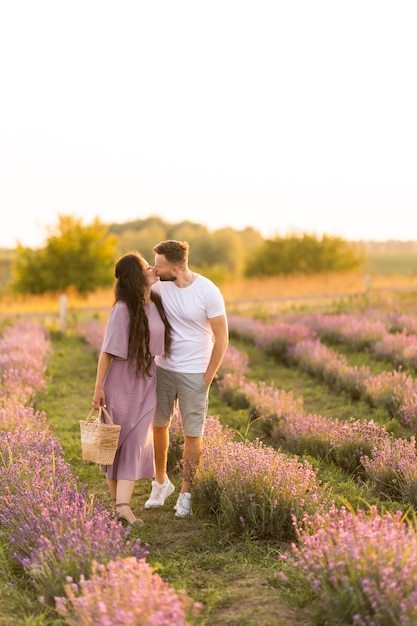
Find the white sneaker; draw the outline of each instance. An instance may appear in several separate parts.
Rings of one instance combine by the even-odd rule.
[[[165,482],[166,483],[161,484],[155,481],[152,481],[152,490],[149,499],[145,503],[144,508],[147,509],[152,508],[159,507],[163,506],[166,499],[169,496],[174,492],[175,488],[167,476]]]
[[[176,517],[182,518],[193,514],[191,504],[191,493],[186,492],[184,493],[180,493],[175,506],[174,505],[175,512]]]

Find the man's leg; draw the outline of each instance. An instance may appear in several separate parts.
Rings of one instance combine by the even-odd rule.
[[[159,427],[153,426],[155,464],[155,479],[152,483],[152,489],[150,497],[145,503],[145,509],[154,508],[163,506],[167,497],[172,494],[175,489],[174,485],[170,481],[167,475],[167,460],[169,444],[169,426]]]
[[[203,436],[196,437],[192,437],[185,435],[184,438],[183,463],[183,471],[181,491],[182,493],[191,491],[191,488],[196,469],[199,463],[202,450],[203,440]]]
[[[154,449],[155,461],[155,478],[158,483],[163,484],[166,479],[167,461],[169,445],[169,426],[163,427],[158,427],[154,426],[153,429]]]
[[[199,436],[195,437],[184,435],[184,443],[182,477],[182,481],[181,490],[174,508],[176,512],[176,517],[183,518],[193,514],[191,503],[191,490],[193,483],[196,470],[199,463],[203,444],[203,437]]]
[[[184,438],[182,487],[175,508],[177,517],[185,517],[192,514],[191,499],[191,491],[195,472],[199,463],[203,445],[204,424],[208,406],[208,391],[205,387],[203,373],[195,373],[191,374],[184,374],[178,384],[178,393],[179,405],[183,423]]]

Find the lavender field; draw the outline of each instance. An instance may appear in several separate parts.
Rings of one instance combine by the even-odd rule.
[[[401,626],[417,624],[417,536],[416,532],[417,468],[415,433],[417,418],[417,315],[376,308],[346,313],[284,313],[259,317],[230,315],[231,343],[213,389],[203,457],[194,485],[195,516],[180,526],[172,522],[172,511],[152,511],[142,530],[131,532],[113,518],[97,468],[81,462],[77,429],[83,405],[87,411],[96,358],[104,331],[102,321],[77,323],[64,338],[36,324],[17,322],[4,328],[0,340],[1,429],[0,500],[0,575],[5,586],[0,598],[0,613],[9,611],[8,624],[242,624],[322,625]],[[179,480],[182,437],[178,418],[171,427],[170,473]],[[71,358],[80,368],[70,390],[64,388],[65,361]],[[149,486],[137,485],[136,504],[140,513]],[[23,607],[17,615],[12,610],[26,596]],[[62,403],[79,409],[69,413]]]

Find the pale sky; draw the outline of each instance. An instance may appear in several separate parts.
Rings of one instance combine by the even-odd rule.
[[[340,236],[350,240],[417,239],[417,0],[208,0],[114,0],[0,0],[0,247],[39,246],[46,240],[46,227],[56,225],[58,214],[80,217],[87,225],[97,216],[106,224],[159,215],[171,223],[189,219],[212,228],[253,226],[267,236],[304,232]]]

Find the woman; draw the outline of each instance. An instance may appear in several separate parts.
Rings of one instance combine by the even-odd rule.
[[[158,279],[153,270],[138,252],[125,254],[115,265],[115,301],[107,321],[104,339],[98,362],[96,382],[92,404],[96,410],[101,405],[106,407],[114,423],[121,425],[119,444],[113,464],[109,466],[101,466],[101,470],[105,472],[112,499],[115,504],[119,519],[124,520],[131,524],[144,522],[134,515],[129,505],[136,480],[143,478],[152,478],[155,474],[152,421],[156,403],[156,383],[154,355],[169,354],[170,342],[170,328],[159,296],[150,289]]]

